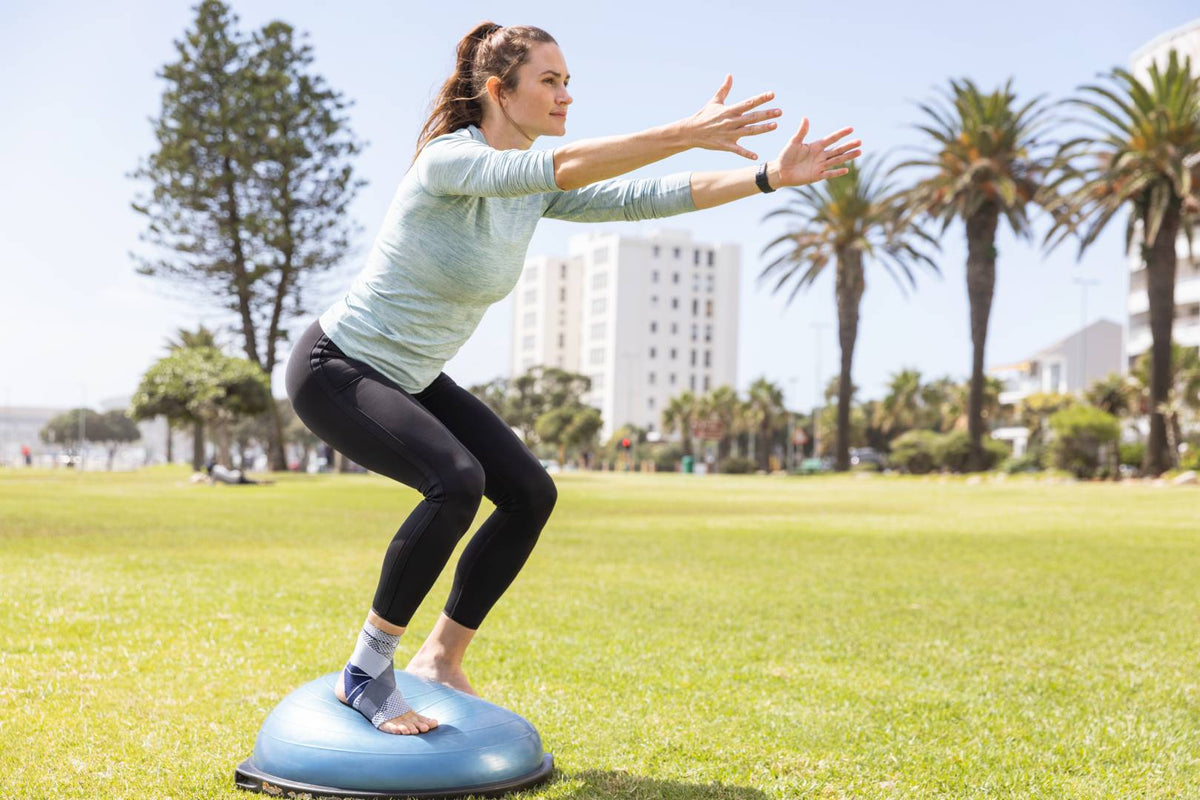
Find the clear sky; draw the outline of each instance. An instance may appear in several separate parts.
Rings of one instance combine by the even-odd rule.
[[[1081,2],[1015,0],[1001,5],[960,2],[728,2],[432,3],[237,0],[232,5],[245,32],[278,18],[309,34],[319,72],[351,101],[351,129],[370,144],[356,162],[357,174],[369,181],[350,210],[364,229],[358,254],[344,265],[344,285],[357,269],[409,161],[431,97],[451,70],[456,41],[480,20],[541,26],[557,38],[567,60],[574,99],[566,137],[538,139],[539,149],[580,138],[632,132],[690,116],[710,98],[727,72],[735,77],[730,102],[771,89],[784,113],[776,132],[746,140],[764,158],[773,158],[806,115],[816,137],[850,124],[868,152],[898,158],[897,148],[919,143],[917,101],[928,99],[952,77],[967,76],[989,91],[1013,76],[1018,99],[1044,94],[1056,101],[1116,65],[1127,66],[1132,50],[1200,14],[1195,0],[1096,0]],[[194,15],[190,3],[132,0],[109,3],[8,0],[0,17],[0,105],[5,121],[0,127],[0,268],[4,286],[0,341],[8,359],[0,383],[0,403],[67,406],[130,394],[177,327],[222,326],[222,315],[201,303],[169,300],[150,278],[138,276],[128,255],[145,223],[128,205],[140,187],[126,176],[155,146],[148,117],[158,114],[163,82],[155,77]],[[838,358],[831,274],[789,304],[758,279],[764,245],[784,228],[762,217],[783,201],[774,193],[660,221],[601,225],[632,233],[657,223],[690,230],[702,241],[737,241],[743,253],[737,390],[764,376],[784,386],[791,408],[812,405],[818,350],[813,323],[831,323],[821,335],[820,368],[825,380],[835,373]],[[1070,242],[1048,256],[1002,229],[987,363],[1020,359],[1078,329],[1082,314],[1078,276],[1100,281],[1088,291],[1088,317],[1125,322],[1126,275],[1120,218],[1078,263]],[[880,265],[869,265],[853,376],[864,398],[879,397],[890,374],[908,365],[931,377],[969,375],[970,355],[962,230],[948,230],[939,259],[943,277],[922,276],[917,293],[905,300]],[[495,305],[446,371],[463,386],[508,373],[512,297]],[[733,154],[694,149],[638,171],[636,176],[743,167],[753,163]],[[544,220],[528,252],[566,255],[568,236],[586,229],[579,223]],[[314,317],[333,296],[312,299]],[[275,393],[284,395],[281,372],[275,373]]]

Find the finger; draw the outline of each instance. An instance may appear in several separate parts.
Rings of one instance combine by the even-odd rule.
[[[742,114],[737,120],[743,124],[746,125],[781,116],[782,113],[780,109],[777,108]]]
[[[856,150],[839,158],[831,160],[826,163],[826,168],[832,167],[853,160],[861,155],[861,151]]]
[[[734,147],[727,148],[732,152],[752,160],[757,160],[757,154],[735,145]]]
[[[807,134],[809,129],[809,121],[805,116],[802,121],[798,131],[793,137],[792,141],[797,143],[802,142],[804,138]]]
[[[728,74],[720,87],[714,96],[715,101],[723,104],[731,89],[732,85],[732,74]]]
[[[831,151],[827,151],[826,155],[833,157],[839,156],[849,151],[860,147],[862,143],[861,140],[855,140]]]
[[[815,143],[823,149],[829,145],[844,137],[853,131],[853,127],[846,127],[829,135]]]
[[[849,170],[844,168],[835,170],[822,172],[819,179],[827,179],[842,176],[848,174]]]
[[[733,110],[740,114],[745,112],[774,98],[775,92],[766,92],[750,98],[732,107]]]
[[[777,127],[777,123],[773,122],[769,122],[761,125],[746,126],[740,129],[737,133],[738,137],[752,135],[756,135],[769,132]]]

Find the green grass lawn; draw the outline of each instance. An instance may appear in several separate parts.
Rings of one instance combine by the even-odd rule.
[[[559,503],[525,569],[484,622],[464,665],[481,696],[512,709],[536,725],[558,768],[551,782],[514,798],[1099,798],[1200,797],[1200,490],[1139,486],[883,478],[574,474],[558,474]],[[163,467],[130,474],[0,471],[0,792],[4,798],[247,798],[233,787],[233,773],[270,709],[293,688],[344,665],[372,598],[385,546],[420,495],[379,477],[283,475],[273,487],[193,486],[186,471]],[[401,641],[396,658],[401,667],[431,628],[449,590],[457,552]],[[485,499],[477,524],[493,509]]]

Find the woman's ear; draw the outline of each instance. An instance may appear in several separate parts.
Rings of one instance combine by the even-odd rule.
[[[485,88],[488,95],[497,107],[501,107],[500,100],[502,89],[502,83],[499,77],[493,75],[489,77],[485,83]]]

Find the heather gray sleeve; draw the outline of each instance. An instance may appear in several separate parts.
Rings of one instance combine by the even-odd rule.
[[[486,144],[473,139],[449,138],[427,144],[418,157],[415,165],[418,179],[426,190],[432,195],[464,195],[500,197],[511,197],[557,191],[558,187],[554,180],[553,150],[497,150]]]
[[[601,181],[570,191],[554,191],[546,194],[547,202],[543,217],[585,222],[628,221],[664,217],[697,210],[690,186],[690,172],[679,172],[661,178],[643,179],[616,179]]]

